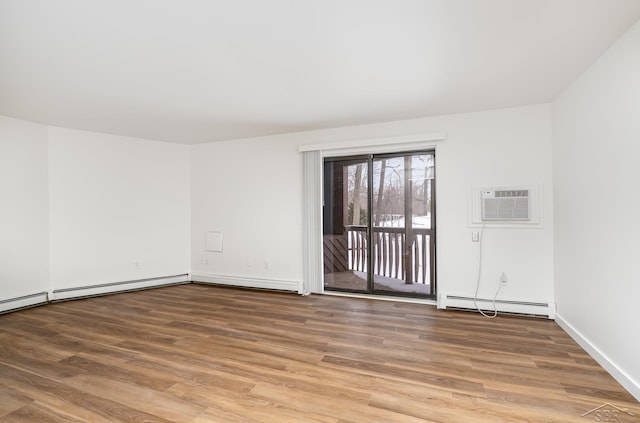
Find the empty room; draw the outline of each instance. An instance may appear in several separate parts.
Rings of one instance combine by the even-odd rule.
[[[633,183],[640,178],[640,0],[160,0],[154,1],[0,0],[0,423],[9,422],[640,422],[640,272],[637,267],[640,206]]]

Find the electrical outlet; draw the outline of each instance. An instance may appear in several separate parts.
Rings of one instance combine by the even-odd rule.
[[[500,277],[500,280],[502,284],[502,285],[506,285],[508,281],[508,278],[506,273],[504,272],[503,271]]]
[[[265,270],[269,270],[270,268],[270,262],[266,260],[264,262],[264,268]]]
[[[480,240],[480,233],[477,231],[473,231],[472,234],[472,242],[479,242]]]

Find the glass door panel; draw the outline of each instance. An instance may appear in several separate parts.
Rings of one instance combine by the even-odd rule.
[[[394,291],[398,285],[404,284],[406,259],[405,252],[406,231],[405,224],[405,161],[403,157],[391,157],[374,159],[372,168],[373,178],[373,205],[372,236],[373,250],[372,254],[374,290],[389,290]]]
[[[411,225],[408,234],[408,248],[410,265],[408,282],[410,281],[413,286],[413,290],[435,296],[435,239],[434,235],[435,225],[435,208],[433,203],[434,193],[434,154],[416,154],[411,157],[411,167],[408,181],[410,185],[408,192],[411,212]]]
[[[343,290],[365,292],[369,292],[368,271],[368,225],[369,217],[368,196],[369,178],[368,171],[369,167],[367,158],[361,159],[337,160],[326,160],[324,164],[324,208],[323,219],[324,289]]]

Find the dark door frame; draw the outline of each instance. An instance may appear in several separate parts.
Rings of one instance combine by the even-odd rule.
[[[328,161],[351,162],[359,162],[366,161],[367,167],[367,225],[366,232],[367,276],[366,291],[356,291],[347,289],[333,288],[331,290],[363,293],[368,294],[435,298],[437,290],[436,271],[436,193],[435,189],[436,171],[435,161],[436,155],[434,149],[375,154],[327,157],[323,159],[323,164]],[[390,291],[375,289],[374,277],[373,242],[371,242],[374,229],[373,213],[373,161],[378,159],[403,157],[405,161],[404,166],[404,214],[405,218],[404,233],[404,247],[403,266],[405,273],[405,283],[412,283],[412,257],[408,243],[413,240],[412,204],[411,157],[420,154],[425,154],[433,156],[433,178],[429,179],[431,200],[430,208],[429,255],[429,265],[430,294],[422,295],[411,292]],[[323,223],[325,218],[323,208]]]

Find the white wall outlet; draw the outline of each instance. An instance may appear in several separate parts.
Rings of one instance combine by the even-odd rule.
[[[473,231],[472,234],[472,242],[479,242],[480,240],[480,233],[477,231]]]
[[[500,280],[503,285],[506,285],[508,281],[508,277],[506,273],[504,272],[503,271],[500,277]]]
[[[270,268],[270,262],[266,260],[264,262],[264,268],[265,270],[269,270]]]

